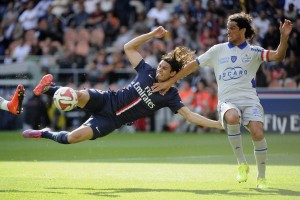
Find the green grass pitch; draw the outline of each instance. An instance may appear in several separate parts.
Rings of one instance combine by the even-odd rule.
[[[264,200],[268,198],[274,200],[295,200],[300,199],[300,134],[266,134],[269,150],[267,176],[271,188],[266,190],[256,190],[256,170],[252,144],[249,134],[243,132],[243,139],[244,151],[250,165],[250,173],[247,183],[237,183],[235,179],[237,171],[237,165],[225,133],[187,134],[157,133],[141,133],[133,134],[116,132],[103,138],[72,145],[62,145],[46,139],[22,139],[20,132],[0,132],[0,200],[87,200],[102,199],[141,200],[145,199],[188,200],[196,199],[211,200],[253,200]]]

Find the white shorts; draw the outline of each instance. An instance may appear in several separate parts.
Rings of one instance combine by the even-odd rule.
[[[222,124],[223,128],[226,128],[226,122],[224,118],[225,113],[230,109],[235,109],[238,113],[240,117],[240,124],[241,124],[247,128],[247,124],[248,125],[250,121],[258,121],[264,123],[264,111],[262,106],[259,102],[252,100],[248,100],[242,99],[244,100],[238,100],[227,102],[223,102],[219,101],[218,104],[218,112],[219,118]]]

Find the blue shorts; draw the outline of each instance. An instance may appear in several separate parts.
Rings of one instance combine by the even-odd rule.
[[[86,105],[83,109],[91,113],[92,113],[91,117],[85,122],[83,124],[91,127],[93,131],[93,135],[94,135],[92,139],[96,139],[96,138],[105,136],[112,132],[119,127],[116,126],[115,117],[116,119],[115,113],[113,110],[111,103],[111,99],[112,91],[105,91],[93,89],[87,89],[86,91],[90,94],[90,99]]]

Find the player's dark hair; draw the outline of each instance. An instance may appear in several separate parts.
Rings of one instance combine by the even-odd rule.
[[[245,28],[246,28],[245,37],[247,39],[251,39],[253,38],[255,34],[255,30],[251,24],[253,19],[250,15],[243,12],[239,13],[233,14],[228,17],[228,22],[231,21],[233,21],[237,23],[237,25],[240,29]]]
[[[162,60],[170,64],[171,68],[171,71],[174,71],[179,72],[182,68],[185,65],[194,60],[194,55],[195,51],[192,51],[188,49],[189,48],[182,46],[178,46],[180,47],[177,47],[172,51],[162,56]]]

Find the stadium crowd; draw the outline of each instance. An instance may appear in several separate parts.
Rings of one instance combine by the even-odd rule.
[[[286,57],[283,62],[262,64],[257,74],[257,87],[280,88],[300,88],[300,1],[294,0],[183,0],[179,1],[165,0],[6,0],[2,0],[0,4],[0,49],[1,63],[6,64],[17,62],[21,63],[33,56],[38,56],[38,63],[42,71],[46,73],[65,70],[72,73],[56,73],[55,81],[78,88],[86,88],[91,87],[105,90],[109,88],[113,90],[123,87],[128,83],[134,72],[123,52],[123,45],[128,41],[136,36],[147,32],[160,25],[164,26],[169,32],[163,40],[153,40],[142,47],[141,52],[147,63],[156,67],[162,54],[180,45],[188,47],[193,50],[199,55],[215,44],[227,41],[226,19],[229,14],[243,11],[252,15],[257,34],[250,42],[268,49],[275,49],[278,45],[280,35],[279,30],[279,22],[286,18],[291,20],[294,25],[294,29],[289,39],[289,47]],[[198,71],[192,74],[178,84],[180,94],[185,104],[195,111],[209,118],[216,119],[217,89],[213,72],[209,67],[203,67]],[[200,127],[190,127],[175,116],[170,123],[165,125],[164,129],[170,131],[179,130],[184,127],[184,131],[195,131]],[[147,130],[146,123],[140,121],[135,124],[136,130]],[[79,84],[74,85],[74,70],[79,70]],[[44,123],[50,123],[47,118]],[[202,130],[208,130],[204,126]]]

